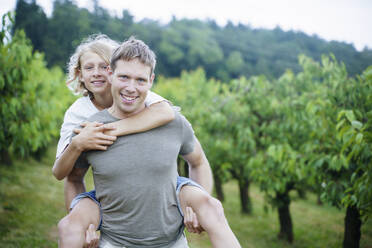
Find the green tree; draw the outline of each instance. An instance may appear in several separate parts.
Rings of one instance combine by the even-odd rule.
[[[15,30],[19,29],[23,29],[28,37],[31,41],[35,50],[42,52],[45,48],[44,40],[44,36],[46,33],[48,28],[47,23],[47,17],[41,7],[37,4],[35,0],[30,1],[29,3],[23,0],[17,0],[16,7],[16,11],[15,20],[14,24],[12,28],[12,33],[14,36]]]
[[[345,93],[347,99],[345,103],[345,110],[340,111],[338,117],[339,123],[337,124],[338,132],[338,137],[342,143],[341,156],[345,156],[349,166],[349,170],[350,180],[346,187],[341,203],[347,207],[345,222],[345,231],[343,247],[359,247],[359,242],[361,235],[362,218],[365,219],[372,214],[372,177],[371,173],[372,169],[372,123],[371,119],[372,115],[371,109],[372,105],[372,67],[369,67],[362,75],[354,80],[346,86]]]
[[[1,70],[0,79],[0,113],[2,117],[0,123],[0,148],[1,160],[6,164],[11,164],[11,154],[23,156],[33,155],[39,157],[45,150],[48,144],[58,136],[60,124],[66,104],[70,103],[73,98],[64,84],[64,76],[62,72],[59,68],[55,68],[50,71],[45,67],[45,63],[42,54],[33,51],[29,41],[22,30],[17,30],[11,39],[8,39],[10,26],[3,25],[0,34],[0,66]],[[10,14],[3,16],[3,24],[6,23],[6,17],[10,18]]]
[[[230,73],[232,78],[236,78],[238,75],[242,75],[242,69],[244,65],[244,61],[243,57],[240,52],[236,51],[234,51],[230,53],[225,63],[226,63],[227,68]]]
[[[371,193],[369,189],[370,179],[367,172],[371,162],[370,143],[368,136],[369,131],[368,124],[368,114],[371,108],[371,84],[368,70],[360,77],[354,79],[348,77],[345,66],[337,62],[334,57],[323,56],[321,65],[308,58],[303,57],[302,62],[306,69],[302,79],[311,80],[316,87],[312,92],[313,98],[308,101],[307,110],[309,117],[311,139],[307,142],[309,163],[315,171],[315,176],[314,182],[321,182],[322,190],[322,199],[338,207],[346,207],[344,241],[344,247],[359,247],[361,221],[361,217],[370,215],[370,199]]]

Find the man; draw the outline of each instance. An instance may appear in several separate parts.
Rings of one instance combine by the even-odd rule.
[[[191,126],[184,117],[177,113],[175,119],[171,122],[165,125],[146,132],[121,137],[105,151],[91,151],[82,153],[75,165],[72,175],[82,184],[84,175],[90,165],[92,165],[97,198],[101,205],[102,216],[101,237],[101,247],[178,247],[187,247],[187,242],[183,234],[182,219],[177,206],[178,198],[176,189],[177,169],[177,158],[179,154],[190,164],[190,177],[210,191],[212,186],[212,176],[210,168],[199,143],[194,136]],[[113,106],[92,116],[89,121],[97,121],[103,123],[113,122],[140,113],[145,107],[144,101],[154,79],[155,55],[143,42],[134,39],[130,39],[116,49],[111,60],[111,87],[113,99]],[[225,221],[223,211],[213,216]],[[200,219],[204,220],[208,212],[201,208],[202,215]],[[218,243],[219,233],[212,232],[208,234],[214,236]],[[233,237],[234,246],[238,247],[238,241]],[[204,222],[203,227],[209,229],[208,224]],[[180,202],[183,206],[189,204]],[[198,201],[197,197],[191,199]]]

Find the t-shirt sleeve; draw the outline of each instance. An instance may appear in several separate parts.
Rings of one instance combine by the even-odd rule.
[[[70,142],[73,133],[73,129],[79,124],[83,121],[72,109],[73,108],[69,108],[66,112],[65,114],[63,123],[60,132],[60,138],[58,142],[57,148],[56,157],[59,157],[66,147]]]
[[[151,91],[149,91],[145,100],[145,103],[146,107],[149,107],[150,105],[164,101],[168,102],[169,104],[170,102],[168,100],[157,94]]]
[[[186,155],[190,153],[194,150],[195,142],[195,137],[194,132],[191,125],[187,119],[182,115],[180,114],[182,125],[182,143],[180,151],[180,155]]]
[[[82,152],[76,161],[74,165],[75,168],[88,168],[90,164],[89,163],[87,159],[86,153],[88,152]],[[72,133],[72,135],[71,135],[69,143],[70,143],[72,138],[78,134]],[[77,127],[80,125],[76,126]]]

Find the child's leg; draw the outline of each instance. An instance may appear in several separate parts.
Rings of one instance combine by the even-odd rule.
[[[224,248],[228,247],[230,248],[241,247],[237,239],[230,228],[224,214],[224,211],[222,205],[219,200],[215,199],[206,192],[196,186],[192,186],[186,185],[181,188],[179,195],[180,204],[183,212],[186,213],[186,207],[191,207],[196,214],[199,222],[201,226],[208,234],[212,244],[214,248]]]
[[[70,213],[66,216],[58,223],[59,239],[59,247],[66,248],[82,248],[86,242],[86,233],[93,230],[87,230],[92,223],[94,226],[94,232],[92,233],[94,236],[96,230],[100,223],[100,212],[99,205],[95,202],[89,198],[84,198],[79,201],[73,208]],[[98,240],[96,237],[90,237],[95,240],[91,243],[89,247],[96,247]]]

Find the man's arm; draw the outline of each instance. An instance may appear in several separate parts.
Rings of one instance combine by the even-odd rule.
[[[88,169],[89,168],[73,168],[69,175],[66,178],[64,182],[65,201],[65,205],[67,210],[68,213],[72,199],[77,195],[86,191],[84,181],[84,177]]]
[[[174,119],[175,115],[173,110],[169,103],[165,101],[161,101],[153,104],[143,110],[139,113],[128,118],[122,119],[122,120],[106,124],[103,126],[110,130],[104,133],[106,134],[116,136],[128,135],[129,134],[144,132],[163,125],[168,123]]]
[[[191,179],[198,183],[210,194],[211,194],[213,185],[213,178],[211,169],[208,161],[205,155],[200,143],[195,136],[195,143],[194,150],[190,153],[188,154],[183,156],[183,157],[187,162],[189,166],[189,175]]]

